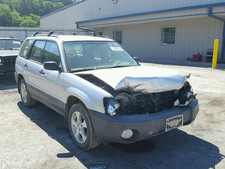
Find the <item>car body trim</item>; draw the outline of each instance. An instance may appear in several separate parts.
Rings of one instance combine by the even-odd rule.
[[[28,84],[27,85],[28,89],[31,94],[32,97],[42,103],[54,110],[60,114],[64,116],[65,114],[66,104],[52,96],[51,96],[40,90]]]

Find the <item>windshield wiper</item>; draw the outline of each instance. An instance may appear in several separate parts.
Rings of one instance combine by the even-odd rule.
[[[111,68],[115,68],[126,67],[130,67],[135,65],[115,65],[117,66],[108,67]]]
[[[98,68],[81,68],[83,69],[79,69],[70,71],[72,73],[79,72],[92,70],[96,70]]]

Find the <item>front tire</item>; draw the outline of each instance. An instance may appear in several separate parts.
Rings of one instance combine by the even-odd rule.
[[[78,147],[83,150],[87,150],[92,149],[100,145],[101,144],[100,140],[98,140],[96,136],[90,119],[87,110],[82,104],[79,103],[72,106],[69,112],[68,122],[69,128],[70,133],[73,140]]]
[[[32,98],[30,93],[28,89],[27,90],[27,86],[26,83],[24,79],[22,79],[19,84],[19,88],[21,99],[22,102],[24,106],[29,107],[30,107],[36,104],[36,100],[35,100]]]

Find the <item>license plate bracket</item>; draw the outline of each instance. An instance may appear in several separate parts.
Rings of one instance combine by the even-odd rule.
[[[166,123],[165,130],[166,132],[176,128],[178,128],[182,126],[183,126],[183,115],[176,115],[178,116],[174,116],[170,118],[166,119]]]

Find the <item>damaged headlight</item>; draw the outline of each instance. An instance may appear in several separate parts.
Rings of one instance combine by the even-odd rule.
[[[186,81],[183,87],[178,91],[177,92],[175,95],[176,95],[177,99],[174,103],[174,106],[187,106],[196,96],[196,94],[194,94],[192,88],[190,84]]]
[[[110,115],[110,116],[114,116],[116,114],[116,110],[119,109],[120,105],[118,102],[111,98],[112,99],[104,99],[104,104],[106,109],[106,113]]]
[[[185,76],[189,79],[191,77],[191,73],[190,73]]]

